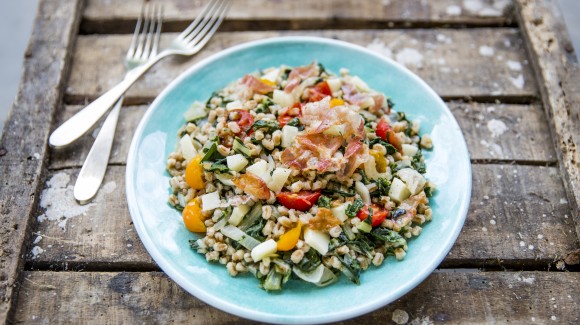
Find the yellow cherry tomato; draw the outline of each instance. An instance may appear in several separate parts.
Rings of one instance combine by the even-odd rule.
[[[373,156],[375,159],[375,163],[376,169],[379,173],[383,173],[386,171],[387,163],[387,162],[384,155],[383,155],[378,151],[371,149],[370,151],[369,149],[369,154]]]
[[[205,187],[203,179],[203,168],[201,164],[202,155],[198,155],[192,159],[186,167],[185,176],[186,183],[193,189],[202,189]]]
[[[280,251],[288,251],[294,248],[296,245],[300,237],[302,224],[301,224],[299,220],[297,226],[291,229],[285,233],[281,236],[277,243],[277,250]]]
[[[261,82],[269,86],[275,86],[276,84],[276,83],[268,79],[261,78],[260,81]]]
[[[201,198],[196,198],[188,203],[184,209],[183,208],[182,214],[183,220],[186,227],[189,231],[202,233],[206,232],[206,227],[204,223],[204,217],[202,213],[201,204]]]
[[[344,104],[344,101],[342,99],[336,98],[332,98],[330,102],[330,106],[331,108],[336,106],[340,106]]]

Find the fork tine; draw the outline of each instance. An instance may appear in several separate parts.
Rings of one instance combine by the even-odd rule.
[[[188,27],[182,32],[176,38],[182,40],[194,30],[202,19],[206,18],[209,11],[213,9],[215,6],[221,2],[221,0],[212,0],[211,2],[206,5],[202,11]]]
[[[151,52],[152,41],[155,30],[156,17],[157,5],[153,4],[151,7],[150,13],[149,18],[150,16],[150,21],[143,52],[140,58],[141,60],[145,60],[148,59]]]
[[[149,17],[149,13],[151,10],[151,5],[147,4],[144,12],[142,30],[139,36],[138,47],[137,45],[137,50],[135,51],[134,58],[140,58],[143,54],[146,37],[150,22]]]
[[[136,48],[140,30],[144,14],[145,7],[146,3],[144,2],[141,8],[140,16],[138,18],[136,25],[131,42],[131,44],[126,56],[127,59],[131,59],[134,55]]]
[[[163,5],[158,6],[157,19],[157,27],[153,43],[153,47],[151,55],[156,56],[158,52],[159,42],[162,28],[163,12]]]
[[[227,0],[223,2],[218,11],[215,12],[211,19],[199,33],[195,34],[193,32],[190,36],[194,39],[187,39],[186,45],[191,48],[200,48],[204,46],[215,33],[221,24],[227,13],[231,5],[231,2]]]
[[[212,9],[210,13],[208,13],[204,18],[203,16],[203,21],[188,35],[183,38],[184,43],[188,43],[191,42],[194,37],[196,37],[202,33],[206,32],[206,31],[210,28],[206,26],[211,26],[212,20],[220,10],[221,6],[224,4],[224,1],[218,0],[220,3],[214,7]]]

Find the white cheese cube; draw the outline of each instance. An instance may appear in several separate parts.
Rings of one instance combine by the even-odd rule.
[[[348,217],[346,214],[346,209],[349,204],[348,203],[344,203],[340,205],[331,209],[333,216],[340,220],[342,222],[346,221]]]
[[[341,85],[342,83],[340,78],[330,78],[326,80],[328,81],[327,82],[329,86],[329,87],[333,93],[338,91],[339,89],[340,91]]]
[[[274,171],[271,176],[271,180],[268,184],[269,189],[276,193],[280,192],[282,189],[286,181],[291,173],[291,170],[286,168],[279,167],[274,170]]]
[[[304,232],[304,241],[310,246],[319,252],[323,256],[328,252],[329,242],[330,242],[330,238],[329,234],[316,230],[310,228],[306,228]]]
[[[402,147],[402,152],[404,156],[407,156],[412,157],[418,152],[418,148],[416,146],[408,144],[403,144]]]
[[[248,164],[248,160],[241,154],[234,154],[236,155],[228,156],[226,157],[227,165],[230,170],[236,171],[240,171]]]
[[[268,168],[268,164],[265,160],[261,160],[249,166],[246,169],[247,172],[250,172],[260,178],[267,184],[270,182],[271,178],[270,171]]]
[[[241,222],[245,215],[249,212],[250,208],[247,204],[242,204],[238,206],[233,208],[232,213],[228,221],[231,225],[236,226]]]
[[[292,93],[285,93],[287,92],[281,90],[275,89],[273,93],[273,100],[274,102],[282,107],[289,107],[293,105],[296,101]]]
[[[297,127],[286,125],[282,128],[282,133],[281,146],[285,148],[290,146],[298,135],[299,131]]]
[[[417,171],[413,169],[409,168],[405,168],[398,171],[397,175],[406,185],[412,195],[418,194],[424,188],[426,181],[424,177]]]
[[[182,155],[186,160],[190,160],[196,156],[198,151],[194,148],[192,140],[189,134],[185,134],[180,140],[179,143]]]
[[[221,204],[221,200],[219,195],[218,192],[213,192],[211,193],[205,194],[201,196],[202,204],[202,211],[209,211],[218,208]]]
[[[411,194],[410,190],[407,187],[404,182],[397,178],[393,178],[389,192],[389,197],[394,201],[398,203],[399,203],[408,198]]]
[[[276,253],[277,249],[277,243],[273,239],[269,239],[253,248],[251,252],[251,256],[254,262],[258,262],[260,261],[264,258]]]
[[[261,79],[264,79],[272,82],[276,82],[278,76],[280,71],[277,67],[276,69],[273,69],[262,76]]]

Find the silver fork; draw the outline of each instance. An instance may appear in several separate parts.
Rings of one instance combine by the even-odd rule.
[[[118,84],[108,91],[61,125],[52,133],[49,139],[49,145],[55,148],[61,148],[71,143],[87,132],[130,87],[134,82],[158,61],[168,56],[175,55],[191,56],[200,51],[216,32],[226,15],[231,5],[230,0],[212,0],[203,10],[201,14],[181,33],[173,40],[170,46],[153,57],[146,63],[134,69]]]
[[[99,189],[105,174],[109,159],[120,110],[125,96],[121,96],[107,117],[101,128],[85,161],[74,186],[74,197],[82,204],[88,203],[92,199]],[[157,56],[162,24],[162,9],[160,6],[150,5],[145,2],[142,7],[141,13],[138,19],[131,43],[125,59],[125,64],[128,76],[136,68],[144,64],[151,58]]]

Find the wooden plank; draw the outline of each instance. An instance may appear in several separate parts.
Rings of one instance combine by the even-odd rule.
[[[580,308],[577,298],[580,293],[580,273],[538,272],[435,272],[416,288],[400,299],[387,306],[365,315],[346,321],[340,324],[435,324],[551,324],[573,324],[579,322]],[[15,322],[32,323],[75,323],[90,324],[115,323],[158,323],[237,324],[250,324],[254,323],[213,308],[190,295],[161,273],[100,273],[66,272],[27,272],[23,286],[23,292],[19,301]],[[407,319],[396,317],[394,313],[406,315]]]
[[[528,65],[520,34],[517,30],[508,28],[481,29],[401,30],[317,31],[289,32],[283,31],[261,32],[236,32],[218,33],[199,54],[190,59],[176,58],[166,59],[159,63],[129,90],[126,100],[126,104],[145,103],[151,101],[172,80],[193,64],[208,56],[231,46],[253,40],[286,35],[298,35],[319,36],[339,39],[366,47],[404,63],[427,82],[443,97],[447,99],[471,97],[475,100],[495,101],[496,99],[520,102],[528,102],[536,97],[537,91],[532,72]],[[81,104],[95,97],[116,84],[124,74],[123,58],[130,42],[131,35],[90,35],[79,37],[74,58],[74,66],[67,91],[67,102]],[[173,38],[174,34],[163,35],[162,43],[166,44]]]
[[[461,127],[467,143],[471,159],[478,162],[490,160],[504,160],[528,164],[543,164],[555,162],[557,158],[550,141],[550,133],[543,110],[539,105],[476,104],[470,103],[450,102],[448,105]]]
[[[517,0],[518,18],[539,81],[542,98],[548,118],[566,187],[569,201],[573,209],[577,233],[580,239],[580,90],[580,68],[568,35],[557,1],[553,0],[543,0],[537,1]]]
[[[355,3],[347,0],[332,0],[310,1],[306,0],[284,1],[269,0],[251,1],[234,0],[227,19],[222,26],[222,30],[277,30],[300,29],[346,29],[381,28],[401,26],[406,27],[461,26],[499,26],[512,24],[512,0],[501,1],[487,0],[469,3],[461,0],[425,1],[413,0],[363,1]],[[87,5],[80,31],[86,33],[132,33],[136,19],[140,12],[141,0],[134,0],[118,2],[113,5],[108,0],[90,0]],[[166,31],[180,32],[198,15],[207,1],[170,0],[163,2],[165,11],[164,27]]]
[[[11,114],[6,123],[0,146],[0,174],[2,178],[0,189],[0,323],[4,324],[8,321],[13,310],[13,302],[16,298],[24,253],[30,228],[30,216],[36,205],[38,191],[42,185],[41,180],[45,169],[46,153],[46,142],[53,115],[59,105],[64,84],[67,78],[70,64],[71,50],[78,28],[81,1],[67,1],[45,0],[40,2],[29,45],[25,55],[23,74],[17,96],[13,105]]]
[[[448,105],[457,119],[465,135],[471,158],[477,161],[497,160],[539,164],[553,163],[556,159],[550,140],[549,131],[542,108],[537,105],[482,104],[472,103],[450,102]],[[110,160],[110,164],[125,164],[131,139],[136,128],[147,106],[129,106],[122,109]],[[96,136],[96,132],[91,132],[67,148],[51,151],[50,169],[59,169],[82,166]],[[83,106],[66,106],[60,113],[56,124],[58,125],[78,111]]]
[[[560,201],[565,197],[563,186],[555,167],[496,165],[473,165],[473,192],[469,214],[461,234],[450,254],[445,261],[445,266],[480,267],[487,265],[501,265],[536,268],[545,267],[578,247],[568,205]],[[41,217],[35,232],[37,243],[28,256],[30,268],[105,270],[112,267],[118,270],[152,269],[156,267],[142,245],[132,226],[125,199],[124,167],[109,167],[104,184],[93,206],[79,208],[72,197],[72,187],[79,169],[68,169],[52,172],[43,194],[54,204],[45,211],[41,205],[39,214],[51,217],[52,221]],[[67,225],[62,225],[62,217]]]

